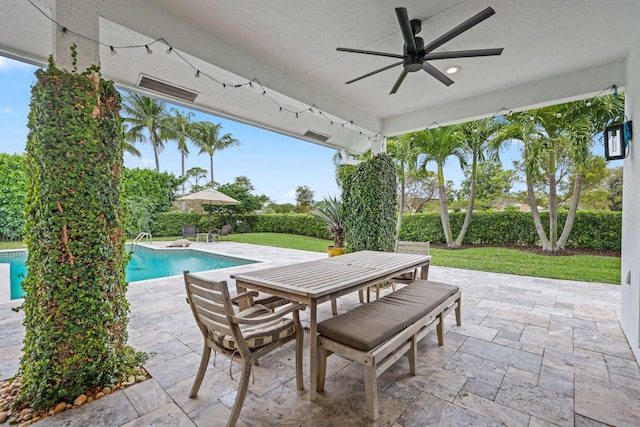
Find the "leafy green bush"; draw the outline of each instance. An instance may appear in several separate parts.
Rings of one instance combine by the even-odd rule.
[[[466,234],[463,244],[475,244],[505,246],[513,245],[534,246],[539,244],[532,217],[530,213],[511,210],[501,211],[474,212],[469,229]],[[604,211],[578,211],[568,242],[566,247],[621,251],[621,236],[622,220],[620,212]],[[428,213],[426,214],[404,215],[399,236],[399,240],[422,241],[430,241],[436,243],[444,243],[445,239],[442,230],[439,213]],[[451,224],[454,231],[460,228],[464,217],[464,212],[450,213]],[[548,229],[548,212],[540,212],[541,219],[544,226]],[[566,212],[559,211],[559,223],[562,224],[566,218]]]
[[[0,238],[14,240],[18,240],[22,239],[25,223],[24,213],[25,201],[25,197],[27,190],[27,179],[24,155],[11,155],[0,152]]]
[[[200,223],[206,215],[195,213],[191,213],[176,211],[172,211],[170,212],[164,212],[154,215],[151,227],[151,232],[153,236],[178,236],[182,235],[182,226],[186,224],[194,224],[198,229],[202,229]]]

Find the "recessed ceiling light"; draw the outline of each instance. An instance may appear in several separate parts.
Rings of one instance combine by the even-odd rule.
[[[460,71],[461,69],[461,67],[459,66],[451,66],[446,69],[446,73],[450,75],[454,74]]]

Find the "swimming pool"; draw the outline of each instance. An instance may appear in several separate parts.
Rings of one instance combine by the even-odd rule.
[[[136,246],[126,270],[126,281],[131,282],[180,275],[185,269],[194,272],[198,272],[250,264],[258,261],[227,256],[190,249],[152,249],[140,246]],[[24,293],[20,285],[27,272],[26,262],[27,250],[17,250],[13,251],[0,251],[0,264],[6,263],[10,265],[11,299],[23,298]],[[130,250],[128,244],[126,250]]]

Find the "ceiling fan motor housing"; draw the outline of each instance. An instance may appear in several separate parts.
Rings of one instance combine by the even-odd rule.
[[[413,72],[421,70],[424,62],[423,58],[424,54],[424,40],[420,37],[415,37],[415,42],[417,54],[413,56],[409,55],[406,45],[404,45],[403,54],[405,58],[405,61],[403,65],[405,70],[408,72]]]

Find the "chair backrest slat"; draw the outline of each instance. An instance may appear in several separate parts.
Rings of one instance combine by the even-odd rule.
[[[401,241],[397,241],[396,246],[396,252],[402,253],[424,254],[429,255],[429,250],[430,242],[421,242]]]
[[[188,302],[191,306],[194,316],[200,327],[206,330],[213,330],[226,335],[235,335],[233,329],[229,323],[229,316],[234,315],[235,312],[231,301],[226,281],[215,282],[197,278],[185,271],[184,276]]]

